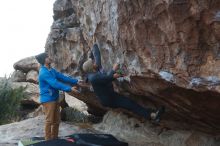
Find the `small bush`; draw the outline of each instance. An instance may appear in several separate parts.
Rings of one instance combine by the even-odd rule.
[[[1,78],[0,81],[0,125],[3,124],[5,124],[17,119],[17,118],[19,115],[20,102],[22,98],[24,98],[24,88],[21,87],[16,89],[12,89],[10,80],[6,78]]]
[[[100,123],[102,121],[102,117],[98,117],[93,115],[88,115],[74,108],[70,107],[65,107],[67,108],[62,109],[61,114],[61,120],[70,122],[74,122],[75,124],[78,123]]]
[[[86,115],[82,112],[78,110],[71,107],[67,107],[63,109],[61,113],[61,119],[64,120],[72,122],[80,123],[84,123],[88,122],[88,115]]]

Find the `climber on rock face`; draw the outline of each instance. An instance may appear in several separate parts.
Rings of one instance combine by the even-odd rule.
[[[141,106],[134,101],[114,91],[113,85],[112,82],[113,81],[118,78],[124,76],[116,72],[119,68],[119,65],[117,64],[114,65],[111,71],[107,72],[103,71],[101,63],[101,57],[98,45],[94,44],[91,50],[91,55],[90,53],[89,58],[83,65],[83,70],[87,75],[87,79],[91,84],[93,88],[94,92],[103,106],[106,106],[112,108],[123,108],[128,110],[146,119],[150,119],[157,123],[160,121],[161,114],[164,112],[164,107],[159,108],[158,110],[154,110],[150,108],[145,108]]]

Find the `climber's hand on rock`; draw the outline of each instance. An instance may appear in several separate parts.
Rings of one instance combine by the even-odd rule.
[[[116,71],[119,69],[119,64],[117,63],[113,65],[113,70]]]

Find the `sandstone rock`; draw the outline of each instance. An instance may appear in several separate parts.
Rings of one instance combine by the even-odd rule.
[[[105,115],[102,123],[94,125],[85,124],[76,126],[72,125],[62,122],[61,123],[59,131],[59,137],[65,136],[76,133],[106,133],[113,134],[117,139],[128,142],[130,146],[144,146],[148,145],[153,146],[178,146],[176,145],[184,146],[203,145],[207,145],[218,146],[220,143],[220,141],[215,139],[209,135],[204,134],[193,131],[177,130],[173,130],[171,129],[167,130],[163,130],[159,127],[153,125],[147,122],[145,123],[141,123],[133,118],[129,118],[125,115],[121,113],[114,112],[110,112]],[[0,145],[5,146],[16,146],[19,140],[34,137],[44,137],[44,116],[37,116],[39,117],[32,118],[22,121],[6,125],[0,126]]]
[[[20,70],[25,73],[26,73],[31,70],[35,70],[38,71],[39,67],[39,65],[36,59],[34,58],[36,57],[28,57],[24,59],[22,59],[14,64],[14,69],[16,70]]]
[[[54,20],[57,20],[58,19],[67,17],[74,13],[74,11],[75,11],[71,2],[72,1],[66,0],[57,0],[54,4]]]
[[[22,100],[22,103],[25,104],[37,104],[41,103],[39,101],[39,89],[37,84],[25,82],[13,82],[12,84],[12,88],[17,88],[21,87],[25,88],[25,92],[24,90],[25,95],[27,98]]]
[[[61,113],[61,120],[68,121],[68,122],[81,123],[88,123],[89,121],[89,115],[82,112],[74,108],[68,107],[64,109],[63,109]]]
[[[99,131],[106,133],[114,134],[117,138],[122,139],[129,143],[129,146],[132,145],[137,146],[144,146],[148,145],[153,146],[184,146],[205,145],[211,145],[216,146],[220,144],[220,140],[216,140],[214,137],[194,131],[176,130],[170,129],[164,125],[164,128],[163,126],[159,126],[151,125],[153,124],[147,122],[143,123],[133,118],[129,118],[129,117],[121,113],[110,111],[104,117],[102,122],[98,124],[94,125],[94,128]],[[179,127],[182,128],[184,127]]]
[[[82,0],[57,0],[54,8],[56,25],[61,26],[51,30],[46,45],[46,50],[52,55],[55,62],[55,67],[62,71],[72,75],[84,75],[81,69],[82,63],[87,59],[89,50],[88,45],[94,35],[102,55],[102,64],[105,69],[110,69],[113,63],[118,62],[125,64],[128,69],[128,76],[126,80],[119,80],[115,84],[115,89],[120,93],[125,95],[146,107],[150,105],[158,106],[162,104],[167,107],[167,114],[166,118],[192,125],[192,128],[219,135],[220,131],[219,121],[220,123],[219,102],[220,88],[219,83],[220,77],[219,70],[220,66],[219,55],[219,17],[220,1],[216,0],[209,1],[181,0],[166,1],[162,0],[125,0],[127,1],[107,0],[98,1],[92,0],[88,1]],[[88,90],[81,95],[74,95],[83,101],[92,109],[97,112],[101,112],[106,111],[106,108],[102,107],[93,93]],[[76,16],[74,21],[79,20],[80,25],[69,25],[63,21],[71,16]],[[70,30],[67,38],[65,29],[74,30],[80,30],[80,36],[78,39]],[[57,36],[54,41],[53,35]],[[82,47],[79,43],[83,43]]]
[[[38,73],[39,72],[32,70],[27,73],[26,80],[27,82],[38,83]]]
[[[78,42],[76,41],[80,40],[80,30],[75,28],[71,28],[67,29],[66,39],[69,41],[71,41]]]
[[[82,94],[76,94],[72,92],[67,93],[72,96],[77,98],[85,103],[86,103],[87,107],[88,107],[87,110],[90,113],[97,116],[102,116],[106,113],[107,109],[106,107],[102,106],[98,99],[94,94],[95,93],[91,92],[88,88],[83,88],[82,92],[80,93]]]
[[[1,126],[0,127],[0,144],[1,146],[5,146],[6,144],[10,144],[10,146],[17,145],[18,141],[22,139],[34,137],[43,137],[44,135],[44,117],[42,116],[38,116],[40,117],[32,118],[28,119],[23,121],[5,125]],[[76,131],[79,131],[77,126],[76,128],[76,126],[63,123],[61,123],[60,127],[59,136],[66,136],[72,134]]]
[[[10,78],[12,82],[25,82],[26,80],[26,74],[19,70],[15,70],[17,71],[14,71]]]
[[[26,117],[27,119],[32,118],[39,117],[37,116],[42,116],[43,114],[43,107],[41,104],[39,107],[32,112],[27,115]]]
[[[86,104],[80,100],[74,97],[69,95],[70,94],[65,93],[65,99],[69,107],[75,108],[76,109],[81,112],[85,114],[88,114],[87,109],[88,111],[88,108]]]

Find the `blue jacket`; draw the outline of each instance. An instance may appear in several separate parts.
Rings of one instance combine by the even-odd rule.
[[[40,102],[43,103],[52,101],[56,101],[58,99],[59,95],[59,90],[66,91],[66,92],[70,92],[71,90],[71,86],[67,85],[66,85],[60,82],[68,83],[74,85],[76,85],[78,81],[77,79],[74,79],[70,77],[66,76],[52,68],[50,69],[46,68],[45,66],[41,66],[39,73],[39,77],[38,75],[39,80],[40,96]]]

